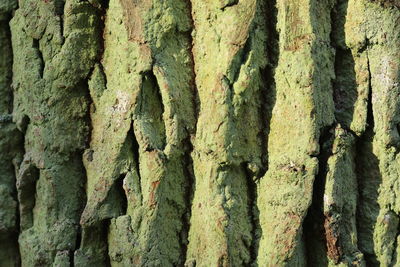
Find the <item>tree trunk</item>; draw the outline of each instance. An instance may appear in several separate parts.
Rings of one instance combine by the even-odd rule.
[[[369,266],[400,266],[400,0],[34,0],[0,0],[0,266]]]

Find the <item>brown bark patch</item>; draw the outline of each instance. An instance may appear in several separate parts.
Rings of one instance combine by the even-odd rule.
[[[155,199],[155,192],[160,183],[160,181],[154,181],[154,183],[153,181],[151,185],[152,189],[151,187],[150,199],[149,206],[153,208],[154,207],[156,206],[157,202]]]
[[[337,223],[336,223],[334,218],[328,214],[325,214],[325,218],[324,225],[326,241],[327,249],[327,254],[330,259],[334,261],[335,264],[338,264],[342,255],[342,250],[340,246],[339,237],[339,232],[337,228]]]
[[[143,13],[148,10],[151,6],[152,1],[148,0],[120,0],[120,3],[123,8],[124,16],[125,18],[124,23],[126,28],[128,32],[128,39],[131,41],[136,41],[140,43],[145,43],[143,32],[144,28],[143,17]]]

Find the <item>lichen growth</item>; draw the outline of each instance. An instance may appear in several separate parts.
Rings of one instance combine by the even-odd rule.
[[[298,1],[224,0],[213,1],[157,0],[2,0],[0,4],[0,265],[11,266],[384,266],[399,266],[399,178],[400,116],[399,102],[400,14],[398,0],[302,0]]]

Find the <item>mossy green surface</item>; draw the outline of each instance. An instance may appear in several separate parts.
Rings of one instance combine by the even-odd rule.
[[[14,120],[21,131],[25,133],[24,148],[24,156],[21,164],[17,169],[17,185],[20,216],[20,228],[19,243],[22,266],[46,266],[65,259],[59,259],[61,251],[70,255],[76,248],[80,215],[85,199],[84,189],[85,173],[81,158],[81,151],[85,148],[89,135],[88,111],[89,107],[88,90],[85,81],[100,51],[100,19],[97,8],[86,2],[74,1],[66,1],[63,17],[56,15],[56,2],[20,1],[20,5],[11,22],[12,40],[14,54],[13,75],[14,99]]]
[[[16,182],[14,168],[20,160],[21,154],[21,144],[23,137],[12,120],[12,71],[13,53],[11,45],[11,32],[8,24],[13,10],[17,7],[17,1],[11,0],[5,0],[0,3],[0,265],[9,266],[18,266],[20,259],[18,245],[18,207],[17,194],[15,186]]]
[[[184,1],[144,2],[140,5],[129,1],[112,1],[108,3],[107,13],[104,22],[104,50],[99,63],[95,68],[89,82],[89,89],[93,100],[91,118],[93,127],[90,147],[85,153],[84,160],[88,178],[87,189],[88,202],[82,215],[81,222],[84,228],[99,224],[109,224],[109,235],[102,241],[109,244],[108,256],[112,266],[138,265],[145,266],[174,266],[183,264],[187,232],[186,223],[190,208],[186,199],[190,191],[189,180],[192,171],[188,160],[190,149],[187,141],[194,130],[194,93],[192,83],[194,77],[190,52],[190,8]],[[83,252],[98,244],[91,243],[81,247]],[[135,21],[130,20],[135,15]],[[122,199],[117,196],[122,193]]]
[[[314,180],[318,172],[319,139],[323,128],[331,125],[334,120],[331,80],[334,76],[333,51],[329,45],[330,23],[330,15],[332,7],[332,1],[304,1],[297,2],[277,1],[278,12],[277,19],[277,25],[279,33],[279,60],[275,71],[276,93],[276,100],[272,113],[268,143],[268,170],[266,174],[261,180],[258,190],[258,207],[260,211],[260,222],[262,233],[257,263],[261,266],[304,266],[308,260],[303,246],[302,225],[312,200]],[[291,137],[282,139],[283,134]]]
[[[232,3],[208,1],[192,1],[192,11],[194,22],[193,52],[195,64],[196,82],[199,97],[200,107],[193,153],[195,184],[187,260],[187,266],[233,266],[250,265],[254,260],[254,250],[256,246],[255,235],[257,229],[254,205],[255,186],[253,181],[263,168],[262,155],[263,148],[262,112],[261,100],[265,93],[262,71],[267,65],[266,50],[266,26],[262,15],[266,8],[262,2],[249,0]]]
[[[221,0],[42,0],[3,0],[0,4],[0,266],[354,266],[395,266],[399,264],[399,152],[400,13],[398,0],[301,0],[297,1]]]

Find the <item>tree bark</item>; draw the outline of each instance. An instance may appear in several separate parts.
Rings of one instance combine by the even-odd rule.
[[[0,4],[0,266],[381,266],[400,266],[400,132],[400,2],[395,0],[92,0],[3,0]]]

